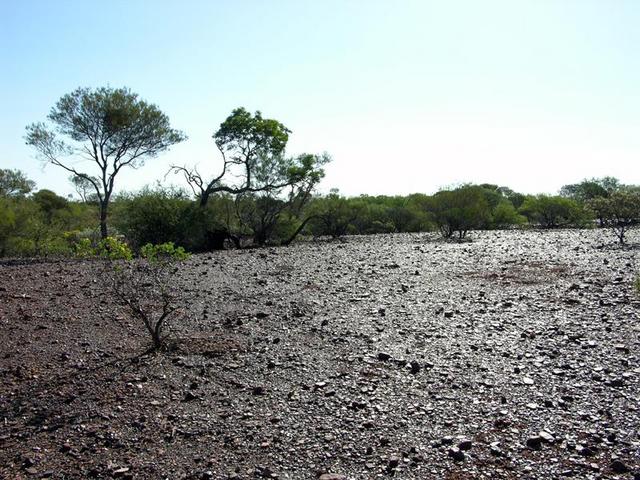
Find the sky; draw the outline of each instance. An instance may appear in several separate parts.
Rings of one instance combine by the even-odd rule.
[[[189,1],[100,0],[0,0],[0,168],[20,168],[41,187],[65,194],[73,192],[65,172],[52,165],[44,167],[24,141],[25,125],[44,120],[59,97],[79,87],[126,86],[157,106],[190,138],[139,169],[120,172],[115,191],[132,191],[157,181],[180,184],[179,176],[164,177],[171,164],[197,165],[200,171],[213,176],[221,162],[211,136],[233,109],[242,106],[284,123],[292,132],[287,150],[289,154],[329,152],[333,160],[319,190],[339,189],[344,195],[429,193],[464,182],[501,184],[524,193],[556,193],[562,185],[593,177],[615,176],[625,183],[640,183],[640,2],[636,0],[321,0]]]

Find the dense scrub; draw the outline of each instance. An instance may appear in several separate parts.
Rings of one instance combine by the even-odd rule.
[[[216,192],[208,194],[205,204],[183,190],[158,185],[115,197],[111,202],[113,234],[124,240],[136,251],[143,245],[171,242],[192,252],[209,251],[222,248],[290,244],[297,236],[339,238],[346,235],[438,231],[446,238],[464,239],[469,231],[530,227],[543,228],[591,228],[599,226],[611,228],[623,244],[626,231],[638,223],[640,212],[638,187],[621,185],[616,179],[591,180],[563,187],[560,195],[522,195],[508,188],[489,184],[461,186],[437,192],[433,195],[415,194],[404,196],[361,196],[348,198],[335,191],[323,196],[312,192],[322,173],[319,169],[313,181],[265,193],[243,193]],[[76,243],[88,239],[96,244],[100,236],[98,203],[91,196],[81,195],[82,200],[63,198],[48,190],[32,191],[35,185],[19,172],[2,170],[0,180],[0,256],[45,256],[74,254]],[[319,162],[315,157],[308,159],[311,166]]]

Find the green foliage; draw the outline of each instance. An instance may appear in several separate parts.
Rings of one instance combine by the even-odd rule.
[[[553,196],[541,194],[541,195],[527,197],[520,208],[519,213],[526,217],[529,223],[540,226],[544,228],[575,227],[584,226],[590,219],[589,212],[576,201],[571,199],[560,196]]]
[[[191,256],[185,251],[183,247],[176,247],[173,242],[165,242],[167,243],[152,245],[154,244],[149,243],[143,246],[140,250],[140,256],[150,262],[182,261],[187,259]]]
[[[407,208],[411,213],[413,218],[406,231],[415,232],[431,231],[436,228],[431,220],[428,208],[430,200],[430,196],[423,194],[412,194],[407,197]]]
[[[492,228],[501,229],[516,225],[520,225],[526,222],[526,218],[518,213],[518,212],[514,205],[508,199],[503,199],[492,209],[491,213],[490,224]]]
[[[156,156],[186,138],[182,133],[171,128],[168,117],[154,105],[140,99],[127,88],[114,89],[110,87],[94,89],[80,88],[60,98],[47,117],[50,124],[36,123],[27,126],[26,143],[34,147],[44,161],[63,168],[78,180],[74,182],[85,190],[92,186],[99,200],[101,235],[104,239],[108,235],[107,224],[108,209],[117,175],[125,167],[136,168],[144,164],[145,160]],[[75,162],[67,157],[87,159],[93,164],[93,170],[78,170]]]
[[[636,224],[640,223],[640,192],[615,192],[607,197],[595,198],[588,202],[589,207],[595,211],[603,227],[609,228],[613,230],[622,245],[625,241],[625,235],[629,228]]]
[[[18,170],[0,169],[0,197],[20,197],[28,194],[35,188],[35,182],[27,178],[25,174]]]
[[[449,238],[457,234],[458,239],[463,239],[469,230],[482,228],[486,227],[490,219],[491,210],[483,188],[479,186],[466,185],[452,190],[441,191],[432,197],[429,203],[428,210],[434,222],[444,238]]]
[[[99,197],[96,192],[94,186],[91,181],[86,178],[72,175],[68,178],[74,187],[82,202],[95,204],[99,205],[100,201]]]
[[[245,194],[238,197],[235,202],[237,218],[242,228],[237,233],[241,235],[244,233],[253,237],[253,242],[255,245],[262,246],[275,240],[274,235],[279,218],[287,206],[286,202],[282,200],[269,195],[265,195]]]
[[[348,234],[364,234],[402,232],[414,232],[431,230],[436,219],[445,220],[446,212],[440,210],[445,200],[451,198],[461,200],[468,191],[474,191],[480,204],[480,209],[473,210],[473,199],[469,199],[467,207],[459,211],[448,211],[452,216],[447,224],[456,221],[464,212],[470,216],[467,223],[472,223],[474,228],[484,228],[492,226],[493,213],[487,217],[486,212],[489,206],[485,190],[480,187],[466,186],[451,193],[440,193],[433,197],[421,194],[414,194],[406,197],[396,196],[362,196],[354,198],[345,198],[334,192],[326,196],[315,198],[311,203],[308,214],[313,217],[307,229],[315,236],[326,235],[336,238]],[[498,197],[495,220],[501,224],[515,224],[522,221],[508,201]],[[463,237],[467,233],[455,230],[447,234],[451,237],[455,231]]]
[[[311,198],[313,190],[324,175],[324,166],[331,158],[327,155],[302,154],[297,157],[285,159],[279,155],[259,163],[255,171],[255,182],[258,192],[238,194],[235,199],[235,211],[239,229],[236,234],[247,234],[251,236],[255,245],[276,244],[289,243],[296,235],[304,222],[302,218],[305,207]]]
[[[36,256],[67,255],[72,253],[72,245],[65,235],[67,231],[84,228],[95,221],[95,212],[92,207],[69,201],[49,190],[41,190],[29,197],[20,195],[0,196],[0,256]]]
[[[13,200],[9,198],[0,197],[0,256],[4,256],[7,249],[7,244],[12,235],[15,231],[16,217],[16,212],[13,204]]]
[[[309,212],[311,219],[307,228],[312,235],[317,237],[322,236],[330,236],[335,239],[346,235],[352,223],[358,217],[359,209],[354,207],[353,203],[344,197],[339,195],[337,191],[334,191],[323,197],[318,197],[311,202]]]
[[[225,193],[236,196],[241,195],[268,196],[275,198],[282,198],[284,189],[290,189],[288,198],[296,197],[298,206],[305,202],[312,189],[324,176],[323,166],[331,160],[326,153],[321,155],[303,154],[296,157],[287,157],[284,152],[291,132],[281,123],[275,120],[263,118],[259,111],[253,115],[243,108],[237,108],[221,125],[213,136],[215,143],[223,158],[222,172],[218,176],[206,181],[196,169],[173,165],[171,171],[182,174],[203,207],[207,205],[211,196],[220,193]]]
[[[89,238],[81,238],[73,243],[73,251],[75,255],[80,258],[88,258],[92,257],[96,255],[96,249]]]
[[[115,237],[111,236],[100,240],[95,244],[90,238],[81,238],[74,242],[72,248],[75,256],[81,258],[87,258],[100,257],[109,260],[131,260],[133,257],[133,253],[127,244],[123,241]],[[73,239],[73,233],[68,237]]]
[[[141,249],[141,259],[135,261],[119,262],[109,262],[105,275],[109,279],[112,290],[116,297],[127,307],[134,318],[142,323],[151,338],[154,350],[164,347],[166,337],[164,333],[167,322],[174,319],[179,308],[178,301],[184,292],[176,287],[175,276],[178,264],[191,256],[181,247],[176,247],[171,241],[161,244],[146,244]],[[129,255],[125,260],[132,260]]]
[[[490,209],[490,216],[485,226],[479,228],[506,228],[524,223],[526,220],[523,216],[519,215],[513,201],[521,205],[524,196],[521,201],[520,195],[505,187],[501,187],[491,184],[483,184],[479,185]]]
[[[275,120],[263,118],[259,110],[253,115],[241,107],[233,110],[231,114],[220,126],[214,137],[216,144],[221,151],[227,152],[230,156],[238,161],[243,162],[249,152],[262,157],[278,155],[284,151],[291,131],[281,123]]]
[[[112,237],[108,237],[99,241],[94,245],[89,238],[81,238],[73,245],[75,255],[82,258],[101,257],[110,260],[133,260],[133,253],[127,244],[118,238]],[[172,241],[160,244],[153,244],[149,243],[141,247],[140,252],[140,257],[151,263],[156,263],[188,260],[190,256],[183,247],[177,247]]]
[[[183,191],[158,187],[154,189],[146,188],[139,193],[123,197],[117,201],[117,212],[114,216],[114,222],[117,227],[125,236],[134,248],[138,248],[148,243],[154,244],[172,242],[193,251],[203,250],[205,246],[207,229],[221,223],[215,219],[212,210],[200,208],[191,201]]]
[[[619,180],[613,177],[604,177],[600,178],[586,179],[579,183],[566,185],[561,188],[560,195],[574,200],[582,204],[588,203],[595,199],[606,198],[616,192],[622,191],[629,188],[621,184]]]
[[[601,183],[620,190],[585,202],[590,208],[571,198],[545,195],[525,197],[507,188],[491,184],[467,185],[432,195],[416,194],[405,196],[363,196],[347,198],[334,191],[327,195],[314,196],[314,188],[323,175],[328,156],[304,154],[294,158],[273,155],[253,171],[257,176],[253,185],[269,188],[240,194],[218,193],[211,195],[205,207],[194,201],[184,191],[160,186],[145,188],[141,192],[115,197],[111,205],[113,222],[122,239],[136,252],[148,244],[171,244],[186,251],[203,251],[232,245],[243,246],[250,240],[256,245],[286,245],[301,232],[314,236],[341,237],[348,234],[365,234],[427,231],[437,227],[445,237],[464,238],[471,229],[509,228],[526,222],[545,227],[580,227],[593,225],[593,213],[597,214],[600,223],[615,230],[623,243],[626,230],[639,222],[635,200],[640,197],[640,188],[618,184],[613,178]],[[48,190],[41,190],[31,195],[0,195],[0,255],[26,256],[73,255],[84,257],[99,255],[130,258],[108,240],[101,246],[94,226],[98,208],[94,204],[65,199]],[[270,184],[275,177],[287,185]]]
[[[117,238],[110,236],[100,240],[100,241],[95,248],[94,253],[97,256],[111,260],[131,260],[133,257],[133,253],[127,244],[123,241]]]
[[[65,209],[69,206],[69,202],[64,198],[59,196],[50,190],[43,189],[33,194],[32,198],[39,207],[44,216],[45,222],[50,224],[53,220],[56,213],[61,210]]]

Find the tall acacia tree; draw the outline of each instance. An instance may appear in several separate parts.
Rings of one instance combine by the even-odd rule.
[[[169,118],[156,106],[141,99],[127,88],[102,87],[97,89],[80,88],[60,98],[47,117],[49,123],[35,123],[27,126],[26,143],[34,147],[44,161],[60,167],[71,173],[73,177],[94,188],[99,201],[101,237],[105,238],[108,234],[107,220],[109,204],[113,193],[115,178],[124,167],[139,168],[148,159],[154,157],[187,137],[181,132],[171,128]],[[79,163],[83,161],[92,164],[90,169]]]

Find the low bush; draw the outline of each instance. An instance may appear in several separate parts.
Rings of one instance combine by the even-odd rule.
[[[127,307],[132,316],[142,324],[151,338],[153,350],[161,349],[166,342],[165,329],[168,322],[176,317],[180,307],[179,302],[182,292],[175,283],[175,276],[178,264],[189,258],[189,254],[181,247],[176,247],[171,241],[163,244],[146,244],[141,249],[141,258],[133,261],[129,258],[119,261],[111,262],[107,275],[110,281],[114,295]]]
[[[110,236],[94,244],[89,238],[82,238],[75,243],[73,247],[74,254],[78,257],[83,258],[99,257],[109,260],[131,260],[133,257],[133,253],[127,244],[123,241],[115,237]]]

